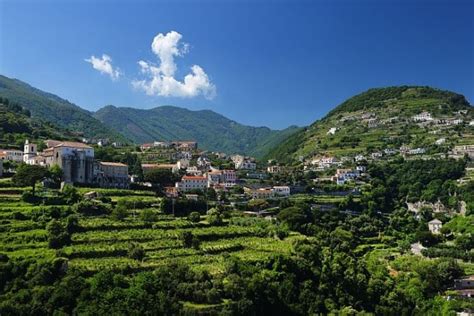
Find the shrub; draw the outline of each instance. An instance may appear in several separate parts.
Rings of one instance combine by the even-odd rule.
[[[188,216],[188,220],[194,223],[198,223],[200,220],[201,219],[200,214],[199,212],[191,212]]]
[[[55,249],[62,248],[62,247],[71,243],[70,235],[60,221],[54,219],[48,224],[47,228],[48,238],[48,243],[49,247]]]
[[[154,211],[150,209],[144,209],[140,214],[140,218],[145,222],[149,222],[147,223],[154,222],[157,220],[157,217]]]
[[[94,201],[85,200],[75,204],[74,207],[74,211],[81,214],[86,215],[94,216],[95,215],[102,215],[110,213],[110,211],[109,207],[105,204],[100,202]]]
[[[145,256],[145,251],[141,245],[134,243],[133,243],[129,245],[128,253],[128,257],[135,260],[142,261]]]
[[[124,220],[127,216],[128,214],[127,210],[124,206],[120,205],[118,206],[116,206],[114,210],[113,210],[111,215],[112,215],[113,218],[120,221]]]

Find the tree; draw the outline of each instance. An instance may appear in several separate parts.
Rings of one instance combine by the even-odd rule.
[[[146,209],[141,212],[140,217],[144,222],[155,222],[157,218],[157,217],[154,211],[150,209]]]
[[[12,180],[16,185],[21,186],[32,186],[32,191],[33,197],[35,194],[35,189],[36,183],[49,175],[49,173],[47,169],[43,167],[37,165],[33,165],[21,164],[17,169],[17,171]]]
[[[308,218],[304,211],[300,208],[296,207],[288,207],[288,208],[281,210],[279,214],[277,215],[277,219],[281,222],[286,223],[291,230],[299,230],[303,224],[305,224],[308,220]]]
[[[195,249],[199,249],[200,243],[200,242],[199,238],[189,231],[184,231],[186,232],[182,232],[180,236],[180,239],[183,245],[183,247],[187,248],[191,248],[191,247]]]
[[[198,212],[191,212],[188,216],[188,220],[194,223],[198,223],[200,220],[200,213]]]
[[[175,176],[170,170],[164,169],[155,169],[157,170],[152,170],[145,173],[144,176],[144,180],[153,184],[156,185],[164,186],[172,184],[177,180]]]
[[[61,248],[66,245],[70,244],[71,240],[70,235],[60,221],[53,219],[48,225],[46,229],[47,229],[48,237],[48,244],[50,248],[56,249]]]
[[[112,212],[111,216],[115,219],[121,221],[125,219],[127,217],[128,213],[126,207],[125,207],[122,205],[117,205],[113,211]]]
[[[78,191],[75,187],[69,184],[65,184],[61,192],[62,195],[68,205],[71,205],[80,201],[81,200],[81,196]]]
[[[134,259],[140,261],[145,257],[145,251],[142,246],[136,243],[133,243],[129,245],[128,252],[128,257],[132,259]]]
[[[55,164],[49,169],[49,171],[50,177],[53,181],[57,187],[59,187],[63,176],[63,171],[59,165]]]

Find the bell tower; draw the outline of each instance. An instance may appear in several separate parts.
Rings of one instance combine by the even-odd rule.
[[[32,143],[29,143],[29,140],[26,140],[24,146],[23,162],[28,163],[28,160],[31,158],[36,156],[37,154],[37,145]]]

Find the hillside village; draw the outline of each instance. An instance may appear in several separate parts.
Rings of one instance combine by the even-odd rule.
[[[472,296],[473,255],[474,167],[474,126],[472,109],[435,109],[431,100],[428,108],[415,106],[405,113],[368,108],[332,113],[296,135],[301,143],[289,154],[281,154],[286,148],[277,148],[274,155],[261,159],[238,153],[204,150],[194,139],[159,140],[141,144],[131,144],[106,138],[67,137],[56,139],[30,134],[3,135],[5,147],[0,151],[0,213],[2,246],[0,252],[13,260],[32,258],[44,260],[59,260],[74,271],[94,275],[112,268],[132,276],[143,271],[155,271],[175,264],[182,265],[194,272],[209,271],[213,278],[228,272],[229,256],[243,265],[268,271],[282,268],[276,259],[312,251],[312,255],[296,258],[319,270],[310,273],[311,280],[342,263],[345,270],[355,269],[350,262],[360,262],[367,278],[380,273],[378,281],[403,283],[403,277],[424,284],[414,291],[420,293],[433,287],[430,298],[459,310],[469,310]],[[236,299],[223,290],[218,290],[221,296],[213,298],[181,293],[188,301],[180,304],[192,313],[198,310],[219,311],[236,305],[225,303]],[[421,264],[439,279],[439,285],[430,285],[423,273],[413,274],[413,269],[424,271]],[[386,272],[374,272],[365,265],[389,267]],[[352,256],[340,264],[336,256]],[[325,263],[316,258],[334,258],[334,262]],[[331,307],[321,302],[321,311],[328,311]],[[25,171],[39,176],[32,180]],[[366,282],[363,291],[372,291]],[[373,300],[384,308],[384,301]],[[411,307],[416,303],[406,299]],[[215,287],[204,290],[212,293]]]

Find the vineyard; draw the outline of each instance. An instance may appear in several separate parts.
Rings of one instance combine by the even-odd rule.
[[[139,199],[146,202],[146,207],[129,209],[126,217],[121,220],[113,219],[110,215],[92,216],[79,215],[78,226],[72,235],[70,244],[59,249],[51,249],[48,245],[48,234],[46,228],[50,218],[45,215],[54,212],[71,212],[69,205],[32,205],[21,201],[22,188],[0,188],[0,236],[1,242],[0,251],[13,259],[51,259],[55,257],[63,257],[68,259],[68,266],[87,272],[95,272],[107,269],[130,272],[147,270],[176,262],[184,263],[197,270],[204,269],[216,274],[222,271],[225,258],[230,255],[235,256],[245,261],[254,262],[261,261],[275,254],[287,254],[291,252],[293,241],[304,238],[296,232],[281,240],[271,235],[260,225],[244,225],[234,224],[227,218],[221,226],[212,226],[208,222],[205,214],[200,221],[195,223],[183,218],[177,218],[160,212],[159,208],[148,207],[151,205],[159,205],[161,199],[154,196],[154,192],[82,188],[78,191],[82,194],[95,191],[111,199],[112,203],[120,199],[134,200]],[[180,236],[189,231],[200,240],[200,247],[183,247]],[[145,252],[141,260],[132,259],[127,255],[131,244],[140,246]],[[141,214],[145,211],[152,212],[155,218],[152,222],[143,220]]]

